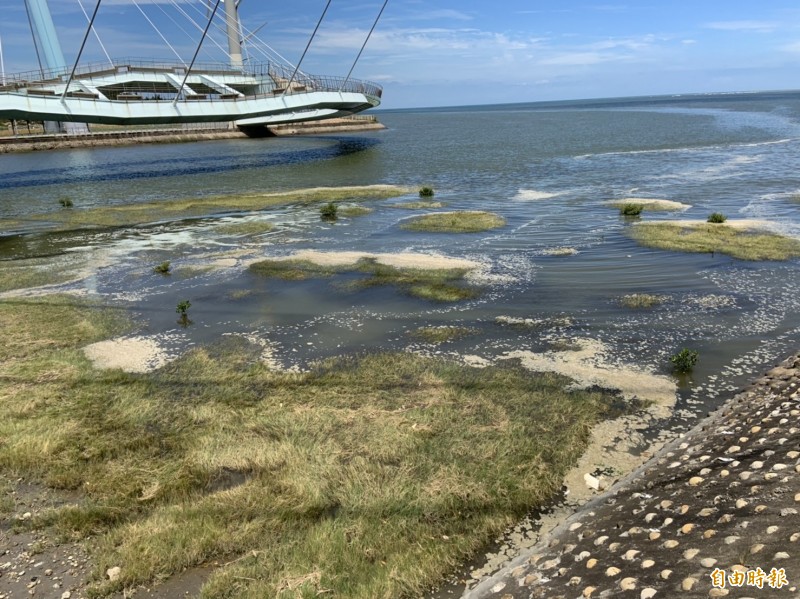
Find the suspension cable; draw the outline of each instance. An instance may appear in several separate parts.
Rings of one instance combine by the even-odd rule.
[[[188,79],[189,75],[201,48],[219,6],[221,0],[217,0],[212,13],[209,18],[205,29],[196,49],[194,55],[185,75],[181,85],[176,94],[173,104],[174,107],[177,103]]]
[[[133,3],[139,11],[153,28],[159,36],[170,49],[176,56],[181,63],[185,66],[187,65],[180,55],[163,35],[158,28],[146,14],[143,10],[138,4],[137,0],[132,0]]]
[[[262,55],[269,60],[275,60],[294,69],[295,65],[289,60],[278,52],[262,39],[256,35],[257,31],[252,31],[240,24],[243,32],[246,36],[246,39],[255,39],[263,48],[258,45],[254,45],[254,48]],[[211,0],[199,0],[201,4],[210,9],[210,5],[206,4]],[[216,29],[223,31],[222,27],[220,26]],[[195,10],[199,11],[200,10],[195,7]],[[303,74],[301,70],[297,72]],[[265,51],[264,48],[266,48],[269,52]],[[228,19],[225,15],[224,19]]]
[[[381,17],[384,10],[388,3],[388,0],[384,0],[384,2],[361,48],[350,70],[338,90],[340,93],[349,80],[369,40]]]
[[[325,8],[315,28],[310,37],[308,42],[292,75],[288,82],[286,87],[281,95],[284,96],[289,90],[309,48],[322,22],[331,3],[331,0],[327,0]]]
[[[176,0],[170,0],[170,4],[181,14],[197,29],[202,32],[204,28],[200,25],[187,13],[183,9]],[[214,45],[227,55],[227,51],[212,37],[208,37]],[[179,28],[191,38],[191,34],[187,32],[173,19],[171,19]],[[157,4],[162,11],[169,16],[159,3]]]
[[[93,13],[90,20],[74,64],[71,72],[61,96],[61,102],[63,103],[67,94],[70,85],[74,77],[79,62],[87,40],[88,38],[101,3],[101,0],[97,0]]]
[[[113,68],[114,64],[107,51],[96,29],[92,25],[91,29],[111,67]],[[85,17],[89,22],[89,16],[86,11],[82,3],[82,0],[78,0],[78,3]]]

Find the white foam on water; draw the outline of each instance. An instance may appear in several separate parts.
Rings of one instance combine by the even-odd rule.
[[[563,192],[547,192],[530,189],[519,189],[513,199],[517,201],[539,201],[557,197],[563,195]]]

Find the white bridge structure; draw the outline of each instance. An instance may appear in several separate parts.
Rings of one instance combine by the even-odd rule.
[[[36,71],[5,76],[0,83],[0,118],[65,123],[93,123],[122,125],[215,122],[234,122],[242,128],[349,116],[380,104],[382,89],[378,84],[345,77],[313,76],[286,62],[272,60],[264,62],[242,61],[242,37],[235,0],[224,0],[230,63],[188,63],[183,60],[168,62],[137,59],[113,59],[103,63],[78,66],[80,52],[74,66],[66,67],[63,63],[45,0],[26,0],[41,67]],[[221,0],[217,0],[203,34],[205,38]],[[84,42],[93,28],[90,20]],[[195,58],[202,44],[201,38]]]

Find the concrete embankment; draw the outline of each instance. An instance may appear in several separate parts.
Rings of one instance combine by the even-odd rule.
[[[800,357],[799,353],[768,372],[685,435],[664,447],[650,461],[605,493],[590,501],[523,555],[463,596],[468,599],[495,599],[631,597],[646,599],[654,597],[753,597],[762,595],[797,598],[800,580]]]
[[[98,131],[76,135],[66,134],[20,135],[8,137],[0,137],[0,153],[22,152],[59,149],[126,145],[180,143],[226,139],[241,139],[253,136],[236,128],[221,128],[217,127],[201,128],[192,127],[187,129],[175,128]],[[373,131],[386,128],[372,116],[363,116],[356,118],[345,118],[270,126],[259,130],[257,137],[299,135],[315,135],[346,132]]]

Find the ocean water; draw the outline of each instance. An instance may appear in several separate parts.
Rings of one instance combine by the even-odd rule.
[[[379,112],[386,131],[333,136],[260,139],[57,151],[0,156],[0,219],[15,218],[23,224],[0,233],[0,260],[94,252],[102,256],[102,267],[77,286],[130,309],[140,320],[142,334],[163,335],[174,353],[236,332],[266,340],[282,367],[303,367],[315,359],[344,353],[396,349],[455,356],[469,354],[491,359],[514,350],[545,350],[560,339],[593,339],[607,344],[607,359],[663,373],[669,372],[669,356],[684,346],[701,352],[693,377],[682,383],[678,412],[685,421],[715,406],[800,343],[800,271],[798,261],[752,263],[717,255],[686,254],[641,248],[624,233],[630,223],[602,202],[629,197],[675,200],[692,206],[683,213],[647,213],[645,219],[701,218],[716,210],[734,218],[764,218],[785,235],[800,236],[800,93],[784,93],[625,99]],[[504,216],[508,225],[495,231],[464,235],[413,233],[399,229],[403,220],[419,213],[390,207],[416,197],[370,202],[374,213],[329,224],[320,220],[317,206],[284,206],[264,212],[117,230],[51,234],[25,216],[59,209],[57,199],[70,196],[77,209],[99,205],[311,187],[378,183],[433,187],[445,210],[488,210]],[[478,299],[446,305],[412,298],[392,288],[349,291],[333,280],[290,282],[259,279],[240,266],[203,271],[202,267],[225,251],[248,257],[284,255],[301,249],[383,252],[431,252],[479,261],[483,293]],[[466,325],[478,333],[440,346],[425,345],[408,334],[419,326]],[[244,219],[273,221],[275,231],[251,238],[220,235],[217,224]],[[619,297],[632,292],[666,295],[666,302],[647,311],[621,308]],[[161,260],[196,269],[192,277],[158,277],[150,269]],[[177,327],[174,306],[180,299],[191,299],[193,326]],[[507,326],[502,318],[529,319],[531,327]],[[575,255],[555,256],[548,252],[561,247],[574,248]]]

